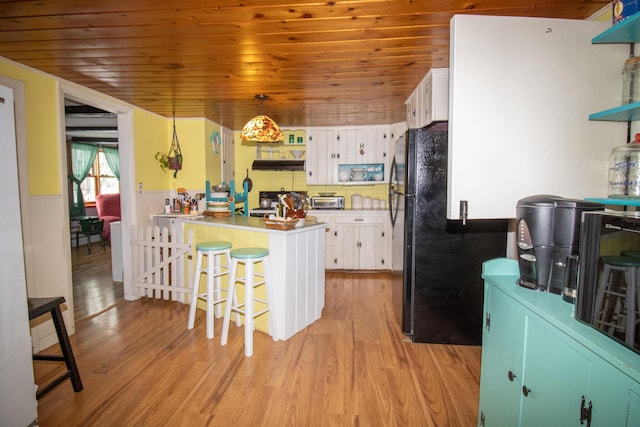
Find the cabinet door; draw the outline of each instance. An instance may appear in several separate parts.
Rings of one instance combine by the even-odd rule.
[[[359,260],[358,239],[358,232],[356,226],[348,225],[338,225],[337,227],[340,231],[342,252],[341,261],[341,268],[346,269],[357,269]]]
[[[357,268],[368,270],[391,268],[387,265],[386,258],[387,240],[384,226],[362,226],[357,228],[357,240],[356,244],[358,251],[358,264]]]
[[[372,126],[369,132],[371,141],[367,158],[367,163],[380,164],[387,164],[389,155],[390,138],[389,131],[389,127],[385,126]],[[385,174],[388,173],[385,165]]]
[[[479,423],[484,420],[484,426],[518,426],[520,400],[522,383],[524,336],[525,325],[523,312],[519,308],[511,299],[485,282],[485,315],[482,342],[482,356],[479,409]]]
[[[335,265],[334,242],[335,239],[334,236],[335,229],[334,228],[333,220],[330,215],[320,215],[316,213],[312,214],[321,222],[326,223],[325,236],[325,269],[332,269],[336,268]]]
[[[417,102],[418,90],[414,90],[414,91],[405,102],[406,114],[406,121],[408,129],[413,129],[417,127]]]
[[[588,396],[591,368],[591,362],[584,353],[578,351],[565,342],[566,336],[562,339],[549,330],[550,326],[539,322],[531,318],[527,318],[526,335],[526,345],[524,362],[525,366],[520,394],[522,398],[521,426],[580,426],[580,411],[582,396]]]
[[[421,86],[423,94],[421,111],[423,118],[423,122],[425,126],[435,121],[444,121],[448,120],[448,115],[449,101],[448,97],[449,83],[449,69],[443,68],[429,70]]]
[[[636,390],[636,392],[630,391],[629,394],[629,402],[627,414],[626,427],[640,426],[640,395],[637,393],[640,393],[640,390]]]
[[[622,123],[589,122],[589,114],[620,103],[621,68],[628,54],[628,45],[591,45],[591,39],[610,25],[606,22],[558,19],[456,15],[451,22],[450,91],[448,198],[447,218],[458,219],[460,201],[467,200],[469,218],[514,218],[516,201],[533,194],[552,194],[579,199],[587,197],[606,197],[608,159],[611,149],[626,143],[626,125]]]
[[[334,133],[333,129],[308,128],[307,132],[306,159],[306,181],[307,185],[333,185],[336,172],[333,157]]]
[[[586,404],[592,403],[591,426],[640,426],[640,386],[636,383],[631,382],[625,375],[605,361],[599,358],[594,358],[593,363],[590,390],[586,400]]]

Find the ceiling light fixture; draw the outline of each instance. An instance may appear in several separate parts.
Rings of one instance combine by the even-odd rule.
[[[264,143],[275,143],[283,141],[283,135],[278,125],[269,117],[264,114],[264,102],[270,98],[264,94],[259,94],[254,97],[260,101],[260,114],[251,119],[243,128],[241,132],[241,137],[244,141]]]

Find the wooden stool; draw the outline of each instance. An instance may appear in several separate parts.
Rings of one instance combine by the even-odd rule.
[[[33,360],[40,360],[66,362],[67,371],[37,392],[36,399],[40,399],[44,395],[68,378],[70,379],[75,392],[81,392],[83,387],[63,319],[60,307],[65,301],[64,297],[53,297],[49,298],[28,298],[29,320],[34,319],[47,313],[50,313],[55,327],[58,339],[62,352],[62,356],[54,355],[33,354]]]
[[[232,243],[225,241],[207,241],[196,244],[197,253],[196,270],[195,270],[190,309],[187,329],[192,329],[194,326],[197,303],[198,299],[203,299],[206,303],[206,335],[209,340],[214,337],[214,307],[216,317],[220,318],[222,314],[219,304],[226,301],[222,296],[222,292],[227,290],[222,287],[222,276],[228,275],[230,262],[230,250]],[[200,278],[202,273],[207,274],[206,283],[206,292],[200,293],[199,288]],[[207,255],[207,265],[205,269],[202,265],[203,257]],[[240,326],[240,318],[237,314],[236,325]],[[224,264],[220,261],[224,256]],[[235,294],[232,294],[235,300]]]
[[[239,248],[231,251],[230,255],[232,260],[231,277],[225,310],[222,333],[221,345],[226,345],[228,336],[231,311],[244,314],[245,324],[244,334],[245,338],[245,356],[250,357],[253,353],[253,343],[254,319],[270,310],[270,303],[272,299],[269,272],[269,250],[262,248]],[[231,299],[234,294],[236,282],[244,283],[245,292],[244,303],[238,304]],[[254,294],[255,288],[263,285],[266,286],[267,300],[255,298]],[[269,334],[276,339],[275,316],[271,315],[269,319]],[[244,264],[244,277],[238,277],[237,272],[239,263]],[[256,273],[254,269],[256,263],[262,262],[263,274]],[[254,302],[259,302],[265,306],[262,310],[255,312]],[[262,281],[254,281],[255,277],[262,278]]]
[[[615,328],[625,332],[625,342],[629,345],[634,346],[638,302],[636,289],[640,275],[637,271],[640,267],[640,258],[625,256],[602,256],[603,269],[597,291],[594,309],[594,324],[602,329],[608,327],[609,334],[613,334]],[[625,286],[616,287],[614,281],[614,275],[616,271],[623,275]]]

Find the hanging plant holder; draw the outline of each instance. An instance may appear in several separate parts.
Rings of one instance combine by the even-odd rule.
[[[175,116],[174,114],[173,123],[173,133],[172,142],[168,154],[157,152],[154,157],[160,164],[161,169],[166,172],[167,169],[174,170],[174,178],[178,177],[177,176],[177,172],[182,169],[183,157],[179,143],[175,123]]]
[[[175,116],[174,114],[173,123],[173,132],[172,141],[167,158],[168,164],[168,169],[174,170],[174,178],[178,177],[177,176],[177,172],[182,169],[183,156],[182,155],[175,124]]]

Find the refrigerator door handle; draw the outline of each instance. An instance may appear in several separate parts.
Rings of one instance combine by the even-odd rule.
[[[394,197],[397,193],[394,187],[395,182],[394,178],[397,173],[397,165],[395,157],[393,159],[389,176],[389,187],[388,200],[389,212],[392,228],[395,226],[396,217],[397,213],[397,208],[394,213],[393,203]]]

